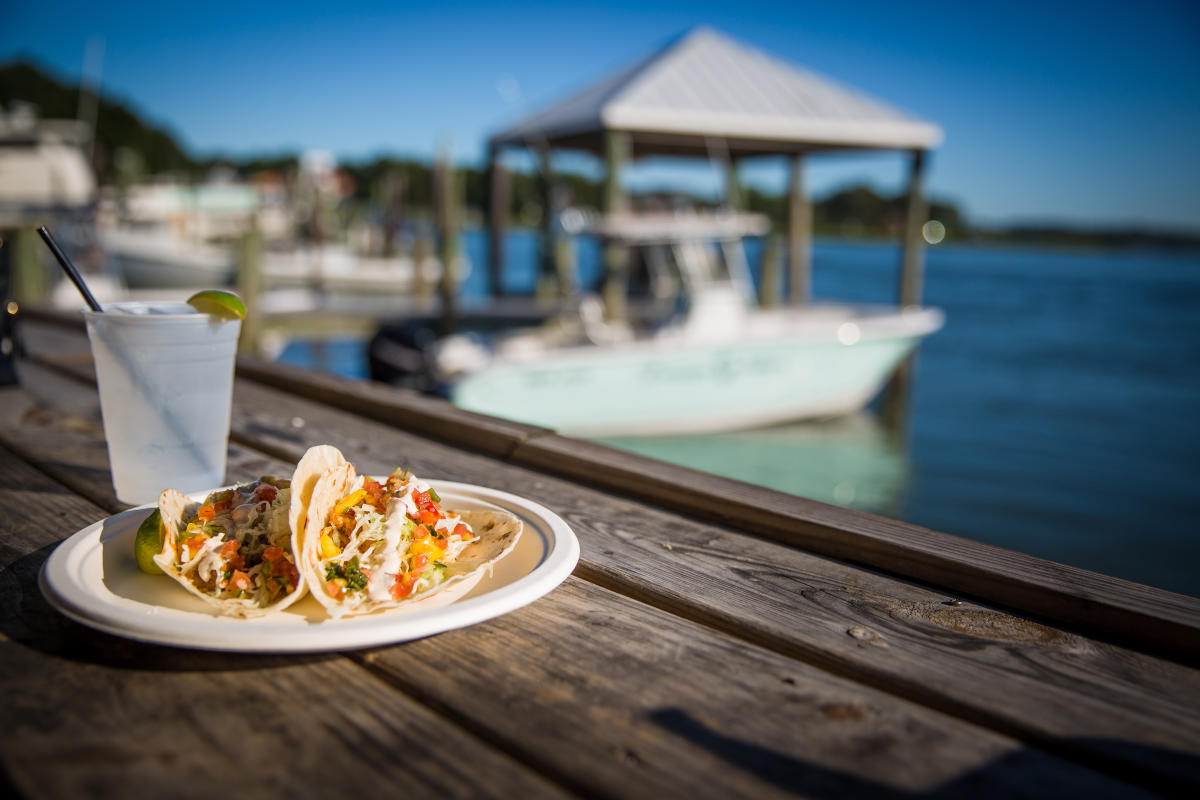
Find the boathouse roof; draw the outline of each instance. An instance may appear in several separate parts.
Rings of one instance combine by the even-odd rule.
[[[708,28],[697,28],[669,43],[662,50],[516,123],[490,139],[493,146],[550,146],[602,152],[604,131],[625,131],[632,134],[633,156],[668,154],[711,156],[714,145],[728,151],[731,156],[865,148],[894,149],[927,149],[938,146],[944,136],[940,127],[809,70],[778,59]]]

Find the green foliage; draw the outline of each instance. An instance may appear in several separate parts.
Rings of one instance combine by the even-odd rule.
[[[113,168],[114,156],[120,148],[129,148],[139,154],[147,171],[153,174],[168,172],[188,172],[194,167],[191,160],[169,131],[143,122],[128,105],[101,96],[98,100],[95,157],[98,174],[102,180],[108,177]],[[80,87],[66,85],[49,76],[36,66],[26,61],[16,61],[0,67],[0,104],[9,110],[16,101],[30,102],[37,107],[39,115],[44,118],[74,118],[79,110]]]
[[[98,98],[95,163],[100,182],[137,178],[122,171],[149,174],[173,173],[199,179],[217,165],[230,167],[246,178],[264,170],[292,176],[299,167],[297,154],[287,153],[241,158],[222,156],[193,158],[167,129],[144,122],[132,107],[106,96]],[[1138,230],[1068,229],[1053,225],[1031,225],[973,230],[954,204],[936,199],[930,202],[929,218],[941,221],[947,227],[947,238],[1073,245],[1196,247],[1200,239],[1192,234]],[[868,186],[852,186],[813,203],[814,230],[822,235],[896,236],[903,228],[907,198],[904,193],[885,198]],[[344,213],[352,216],[385,207],[389,193],[402,183],[404,207],[428,213],[433,201],[432,166],[419,160],[385,157],[339,165],[354,179],[355,193]],[[19,60],[0,66],[0,105],[9,110],[16,101],[33,103],[42,118],[75,118],[79,108],[81,87],[64,84],[28,61]],[[514,171],[510,181],[510,217],[516,224],[535,225],[541,220],[543,193],[536,175]],[[557,173],[553,180],[572,205],[597,210],[602,204],[603,182],[572,173]],[[752,187],[742,187],[742,201],[746,210],[766,214],[778,230],[787,226],[787,195],[767,193]],[[486,168],[458,167],[459,187],[466,205],[478,214],[485,213],[490,203]],[[674,195],[699,207],[711,206],[711,199]]]

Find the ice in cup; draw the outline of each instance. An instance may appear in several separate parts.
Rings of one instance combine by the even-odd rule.
[[[129,303],[106,304],[103,313],[84,311],[95,366],[114,487],[119,500],[133,504],[154,503],[163,489],[170,487],[186,493],[210,489],[223,484],[230,427],[233,373],[240,321],[197,312],[186,303]]]

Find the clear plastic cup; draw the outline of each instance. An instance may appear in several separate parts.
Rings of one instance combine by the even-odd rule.
[[[106,304],[104,313],[84,311],[95,366],[114,488],[119,501],[135,504],[155,502],[163,489],[170,488],[186,493],[210,489],[223,485],[230,428],[233,374],[240,320],[224,320],[197,312],[185,303],[131,303]]]

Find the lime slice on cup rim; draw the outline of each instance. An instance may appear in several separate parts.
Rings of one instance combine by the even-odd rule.
[[[206,290],[195,293],[185,301],[199,312],[208,314],[225,319],[244,319],[246,315],[246,306],[239,296],[231,292],[220,290]]]
[[[165,530],[162,523],[159,509],[155,508],[143,521],[137,530],[134,546],[135,559],[140,570],[150,574],[163,574],[162,568],[152,559],[162,551]]]

